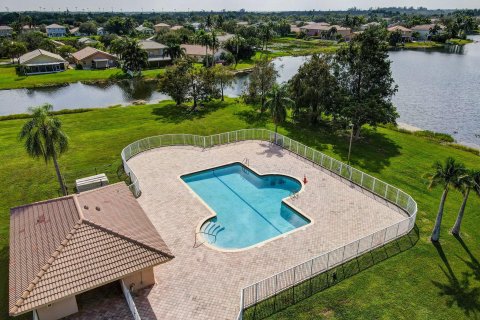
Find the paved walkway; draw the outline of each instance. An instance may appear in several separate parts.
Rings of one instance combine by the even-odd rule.
[[[173,260],[155,268],[156,285],[139,293],[135,301],[142,319],[234,319],[238,314],[241,288],[305,261],[315,256],[387,227],[405,218],[405,214],[393,206],[387,205],[367,192],[363,192],[301,158],[267,142],[248,141],[206,149],[191,147],[167,147],[142,153],[129,160],[129,164],[139,179],[142,191],[139,202],[175,256]],[[236,161],[241,162],[246,156],[249,160],[251,168],[262,174],[274,172],[287,174],[302,180],[305,174],[309,181],[297,200],[288,200],[315,221],[306,227],[258,247],[239,252],[221,252],[205,246],[193,248],[196,226],[211,214],[178,177],[184,174]]]

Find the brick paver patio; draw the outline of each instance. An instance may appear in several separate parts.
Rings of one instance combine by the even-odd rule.
[[[239,312],[240,290],[246,286],[305,261],[315,256],[375,232],[404,219],[406,215],[397,208],[355,186],[287,151],[266,142],[248,141],[205,149],[187,146],[183,147],[166,147],[142,153],[129,160],[129,165],[138,177],[142,191],[139,202],[175,256],[173,260],[155,268],[156,285],[137,294],[135,301],[142,319],[234,319]],[[289,201],[311,218],[314,222],[288,235],[254,248],[239,252],[221,252],[206,246],[193,248],[196,227],[210,215],[209,211],[181,181],[180,175],[236,161],[240,162],[245,158],[249,159],[250,167],[261,174],[276,172],[290,175],[302,180],[305,174],[309,181],[298,198]]]

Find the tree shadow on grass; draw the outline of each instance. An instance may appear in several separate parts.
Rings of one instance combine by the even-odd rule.
[[[457,255],[457,257],[465,263],[472,271],[471,275],[473,275],[475,280],[480,281],[480,263],[478,259],[474,256],[466,244],[461,237],[457,236],[454,237],[459,241],[459,242],[465,251],[468,255],[470,259],[470,261],[468,261],[464,259]]]
[[[353,276],[385,260],[413,247],[419,241],[419,230],[416,225],[407,235],[386,244],[329,270],[318,274],[311,278],[296,284],[283,291],[278,292],[274,295],[267,299],[250,306],[244,310],[243,319],[250,320],[264,319],[297,303],[337,284],[344,280]]]
[[[270,118],[268,113],[267,112],[261,113],[256,109],[251,109],[249,110],[245,110],[238,112],[235,113],[236,117],[237,116],[248,124],[253,127],[265,127],[268,122]]]
[[[158,116],[156,120],[172,123],[178,124],[188,120],[200,119],[215,111],[219,110],[228,106],[228,103],[220,101],[211,101],[203,105],[199,105],[194,111],[191,106],[183,105],[178,106],[173,103],[168,104],[160,107],[156,107],[152,110],[152,114]]]
[[[459,279],[454,272],[439,242],[434,244],[434,245],[445,266],[438,266],[447,278],[447,282],[443,283],[432,279],[432,283],[440,290],[439,293],[440,296],[445,296],[447,299],[446,303],[448,307],[452,307],[455,303],[460,308],[464,310],[464,313],[468,316],[474,315],[476,319],[480,310],[480,288],[476,287],[472,288],[470,280],[472,274],[463,272],[460,279]]]
[[[390,158],[400,155],[400,146],[385,135],[374,130],[368,129],[362,130],[362,137],[357,141],[353,141],[351,155],[350,163],[354,166],[365,169],[371,172],[379,172],[390,165]],[[339,155],[342,161],[346,162],[348,158],[348,154],[350,138],[350,134],[338,130],[329,123],[322,123],[314,127],[295,124],[288,122],[283,127],[289,132],[288,136],[293,139],[301,142],[320,151],[328,149],[331,144],[335,154]]]

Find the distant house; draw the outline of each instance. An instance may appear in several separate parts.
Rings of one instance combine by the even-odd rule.
[[[104,28],[105,27],[98,27],[97,30],[97,35],[101,36],[107,34],[107,33]]]
[[[430,30],[434,28],[435,26],[435,24],[425,24],[421,25],[418,25],[411,28],[412,32],[413,35],[413,33],[417,33],[420,35],[419,39],[422,40],[426,40],[430,39],[431,33],[430,35]],[[442,28],[444,27],[440,26],[441,31],[440,29],[439,33],[441,33],[443,32]]]
[[[222,35],[217,36],[218,42],[219,40],[220,44],[222,44],[233,38],[235,36],[232,34],[227,33]]]
[[[19,58],[19,63],[24,74],[29,75],[47,73],[52,73],[61,72],[66,70],[68,66],[68,62],[59,55],[40,49],[38,49],[27,53],[23,55]]]
[[[176,25],[174,26],[173,26],[169,29],[173,31],[179,30],[183,28],[184,27],[180,25]]]
[[[0,26],[0,37],[8,37],[12,36],[13,30],[11,27],[5,25],[1,25],[3,26]]]
[[[238,26],[248,26],[249,24],[249,22],[245,21],[240,21],[235,24]]]
[[[72,35],[77,36],[81,36],[85,35],[83,34],[79,31],[79,27],[76,27],[71,29],[70,28],[69,33]]]
[[[169,30],[171,26],[167,24],[163,23],[159,23],[154,26],[154,28],[156,33],[158,33],[162,31],[163,30]]]
[[[198,45],[182,44],[181,47],[185,50],[185,54],[190,57],[200,62],[201,61],[206,57],[206,47],[204,46]],[[214,61],[219,61],[222,54],[223,53],[228,53],[228,51],[223,49],[218,49],[218,50],[214,52],[209,48],[208,49],[208,55],[214,57]]]
[[[31,25],[33,26],[28,25],[24,25],[22,28],[22,32],[26,32],[38,30],[38,27]]]
[[[330,25],[329,23],[322,22],[318,23],[314,23],[305,25],[299,28],[309,36],[319,36],[325,38],[327,34],[333,30],[335,30],[334,34],[330,34],[329,37],[333,37],[337,34],[340,34],[346,41],[350,40],[351,36],[351,29],[347,28],[337,25]]]
[[[301,31],[300,27],[296,26],[298,25],[292,24],[294,25],[290,25],[290,32],[295,33],[300,33]]]
[[[77,304],[77,298],[84,293],[89,292],[107,284],[119,284],[122,288],[125,296],[131,299],[130,293],[155,284],[154,267],[167,262],[175,258],[125,183],[121,182],[100,188],[63,197],[12,208],[10,212],[10,225],[9,296],[8,307],[10,316],[16,316],[33,311],[33,319],[44,320],[62,319],[81,310],[87,313],[83,315],[88,319],[88,304]]]
[[[193,22],[192,24],[191,22],[191,26],[196,30],[199,30],[201,26],[201,23],[197,22]]]
[[[140,33],[146,35],[152,35],[154,34],[154,30],[150,28],[146,27],[145,27],[142,25],[141,25],[137,27],[136,26],[135,30]]]
[[[116,66],[117,57],[109,53],[90,47],[86,47],[72,54],[72,58],[77,65],[81,65],[83,69],[104,69]]]
[[[167,46],[152,40],[141,40],[138,45],[148,53],[148,62],[150,66],[159,66],[163,64],[167,63],[172,59],[168,56],[164,56],[164,51],[167,47]]]
[[[377,27],[381,25],[379,22],[369,22],[371,23],[364,24],[360,26],[360,30],[364,31],[365,30],[370,27]]]
[[[50,25],[45,27],[46,31],[48,37],[62,37],[66,36],[66,27],[56,24],[52,24]]]
[[[79,39],[78,38],[78,43],[84,45],[88,46],[90,45],[94,45],[98,43],[98,41],[87,37],[83,37]]]
[[[413,32],[411,29],[398,25],[396,26],[392,26],[386,29],[390,32],[397,32],[397,31],[401,33],[402,39],[403,42],[407,41],[411,41]]]

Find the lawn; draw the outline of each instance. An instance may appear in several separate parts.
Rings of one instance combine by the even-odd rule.
[[[82,81],[92,81],[113,80],[126,77],[120,69],[92,70],[78,70],[70,69],[64,72],[48,74],[21,76],[17,75],[15,67],[11,65],[2,65],[0,68],[0,89],[8,89],[25,88],[38,87]],[[146,78],[153,78],[164,71],[164,69],[153,69],[143,71],[143,76]]]
[[[461,199],[459,192],[452,191],[447,201],[440,246],[434,247],[429,241],[441,190],[427,190],[424,174],[431,169],[432,161],[452,156],[472,167],[479,166],[479,156],[446,146],[426,138],[379,127],[377,131],[366,130],[363,139],[354,143],[352,151],[352,165],[402,189],[413,196],[418,203],[419,211],[417,219],[419,239],[414,247],[379,263],[273,316],[272,319],[449,319],[475,318],[480,310],[480,249],[479,244],[480,200],[472,194],[466,209],[466,215],[462,230],[463,240],[459,241],[447,232],[454,222]],[[188,133],[205,135],[245,128],[263,127],[274,128],[267,117],[262,117],[252,108],[229,98],[226,103],[212,102],[204,110],[191,114],[169,102],[153,105],[112,108],[59,116],[71,140],[70,150],[60,158],[60,165],[70,190],[75,179],[100,172],[106,172],[111,182],[118,181],[117,170],[121,166],[120,150],[129,143],[144,137],[167,133]],[[53,166],[27,157],[17,137],[24,120],[0,121],[0,157],[2,161],[0,176],[3,186],[0,202],[0,270],[8,270],[8,216],[10,207],[58,196],[58,187]],[[289,122],[279,128],[280,132],[345,162],[348,150],[348,135],[336,135],[326,126],[319,129],[304,127]],[[7,276],[5,271],[0,279],[0,320],[7,315]]]

